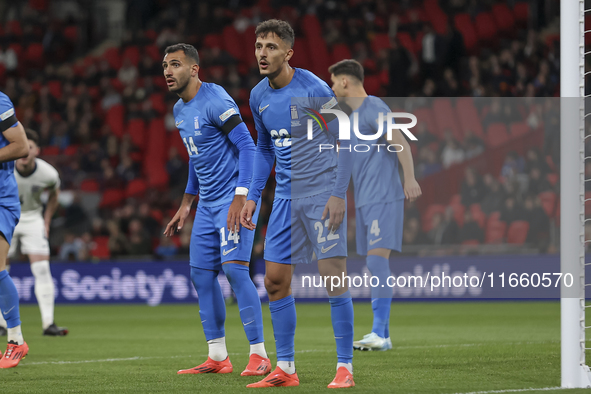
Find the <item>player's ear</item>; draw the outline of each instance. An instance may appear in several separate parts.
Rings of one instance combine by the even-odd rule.
[[[193,77],[197,75],[199,71],[199,65],[197,64],[193,64],[191,68],[191,76]]]
[[[292,57],[294,52],[292,48],[289,48],[287,52],[285,57],[285,61],[288,62],[291,58]]]
[[[341,83],[344,89],[345,87],[345,90],[348,86],[349,82],[346,76],[343,76],[341,79]]]

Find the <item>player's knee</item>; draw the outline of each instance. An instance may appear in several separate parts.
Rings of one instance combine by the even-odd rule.
[[[272,296],[278,294],[285,288],[285,284],[284,281],[279,278],[269,277],[270,276],[265,276],[265,280],[264,281],[265,287],[269,296]]]

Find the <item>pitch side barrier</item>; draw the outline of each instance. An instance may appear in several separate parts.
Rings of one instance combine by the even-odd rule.
[[[497,256],[402,258],[391,259],[392,282],[384,285],[391,287],[394,300],[432,300],[529,299],[559,299],[561,284],[569,285],[571,277],[560,273],[559,255],[505,255]],[[94,303],[108,304],[129,303],[156,305],[163,303],[196,303],[198,299],[190,280],[188,263],[184,262],[159,263],[142,261],[132,262],[105,261],[98,264],[82,263],[52,263],[52,273],[56,289],[56,302],[61,304]],[[316,263],[297,265],[292,284],[293,294],[301,301],[316,301],[326,297],[326,287],[338,285],[337,278],[321,279],[318,272]],[[355,299],[370,299],[371,286],[376,285],[362,259],[351,258],[348,262],[348,276],[351,281],[351,293]],[[11,273],[22,303],[36,303],[34,292],[34,279],[28,264],[13,264]],[[254,281],[262,301],[268,300],[264,286],[264,272],[256,272]],[[225,297],[232,297],[231,289],[224,275],[220,274],[220,284]],[[256,264],[261,268],[265,264]]]

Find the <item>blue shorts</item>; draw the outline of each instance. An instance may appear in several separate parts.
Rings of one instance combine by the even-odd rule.
[[[228,261],[237,261],[250,262],[255,232],[254,230],[249,230],[241,226],[237,234],[231,233],[229,234],[227,230],[227,219],[230,203],[214,207],[205,207],[198,205],[192,230],[190,249],[190,265],[193,267],[210,270],[222,270],[221,264]],[[255,223],[258,217],[260,204],[258,204],[252,221]]]
[[[368,251],[373,249],[382,248],[393,250],[400,252],[402,243],[403,229],[404,199],[392,202],[377,204],[366,205],[356,209],[356,239],[357,253],[360,255],[367,255]]]
[[[0,206],[0,233],[7,241],[10,246],[11,243],[15,228],[19,221],[20,215],[20,204],[13,206]]]
[[[335,257],[347,257],[347,228],[346,213],[342,224],[336,232],[329,232],[327,228],[330,220],[321,221],[322,213],[332,192],[326,192],[315,196],[290,200],[278,198],[274,200],[266,234],[264,259],[268,261],[285,264],[311,263],[314,252],[318,260]]]

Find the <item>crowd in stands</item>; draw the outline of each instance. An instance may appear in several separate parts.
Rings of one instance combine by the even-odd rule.
[[[520,111],[508,99],[558,96],[559,69],[558,34],[550,9],[536,9],[535,17],[525,1],[411,0],[390,3],[382,0],[316,1],[255,0],[234,2],[196,2],[128,1],[126,28],[117,46],[100,45],[80,48],[83,20],[74,13],[60,18],[48,12],[50,1],[34,0],[14,6],[18,12],[4,14],[0,31],[0,89],[12,99],[22,125],[39,131],[43,158],[58,167],[64,189],[75,191],[72,203],[55,214],[53,251],[63,259],[154,254],[163,257],[187,253],[191,226],[172,239],[161,237],[162,230],[179,205],[187,178],[187,154],[175,128],[172,108],[178,97],[167,92],[160,64],[165,46],[179,42],[193,43],[201,52],[200,79],[222,85],[238,103],[243,118],[257,140],[248,103],[249,90],[261,80],[254,57],[255,24],[272,16],[289,21],[297,33],[292,66],[307,68],[328,81],[327,66],[343,58],[355,58],[363,64],[366,73],[365,86],[369,95],[407,97],[425,104],[417,107],[418,142],[412,146],[419,182],[472,159],[525,134],[544,130],[544,144],[540,150],[529,149],[524,157],[512,152],[499,174],[469,169],[457,198],[443,209],[418,209],[411,203],[406,212],[404,243],[442,245],[469,242],[505,242],[507,230],[498,238],[488,240],[490,218],[499,213],[498,222],[510,227],[513,222],[528,222],[527,242],[547,252],[550,222],[556,213],[542,209],[541,193],[556,190],[557,142],[547,107],[531,105]],[[265,223],[260,224],[253,256],[262,256]],[[93,194],[101,197],[96,210],[87,210],[80,201]],[[467,103],[462,96],[499,98],[484,105]],[[273,194],[266,192],[260,218],[267,218]],[[467,126],[465,121],[479,123],[480,127]],[[552,8],[557,2],[541,2]]]

